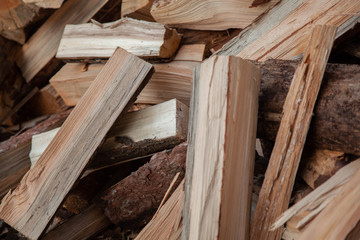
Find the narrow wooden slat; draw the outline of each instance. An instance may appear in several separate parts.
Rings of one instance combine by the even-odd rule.
[[[151,76],[153,66],[119,48],[115,52],[76,107],[69,116],[55,137],[32,169],[26,174],[17,188],[5,196],[0,206],[0,218],[29,238],[34,239],[39,237],[64,198],[84,169],[90,159],[110,128],[121,113],[126,110]]]
[[[289,203],[294,182],[310,123],[316,99],[318,94],[329,55],[331,51],[336,31],[336,27],[332,26],[316,26],[313,30],[311,36],[306,52],[300,65],[296,71],[284,105],[283,115],[275,144],[265,176],[251,225],[251,239],[255,240],[260,239],[280,239],[282,232],[282,227],[274,231],[269,231],[272,222],[283,212],[287,209]]]
[[[249,233],[252,175],[253,175],[258,93],[260,82],[260,70],[252,64],[239,58],[222,56],[208,59],[197,68],[194,78],[188,141],[190,146],[188,150],[187,161],[187,171],[186,176],[183,239],[246,239]]]

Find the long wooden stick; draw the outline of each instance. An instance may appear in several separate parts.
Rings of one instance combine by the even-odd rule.
[[[107,133],[119,115],[127,109],[144,86],[150,77],[153,70],[152,65],[128,53],[122,49],[118,48],[97,77],[79,103],[71,113],[55,137],[35,165],[24,177],[13,193],[9,192],[4,198],[0,206],[0,218],[29,238],[36,239],[40,236],[66,195],[80,175]]]
[[[284,105],[284,113],[276,139],[275,144],[266,173],[263,185],[259,194],[259,198],[251,225],[251,240],[265,239],[269,240],[274,239],[280,239],[282,232],[282,227],[274,231],[269,231],[272,221],[278,217],[281,213],[287,209],[289,202],[299,162],[310,124],[313,110],[328,59],[333,43],[336,31],[336,27],[328,26],[317,26],[313,29],[308,46],[302,62],[296,71]]]

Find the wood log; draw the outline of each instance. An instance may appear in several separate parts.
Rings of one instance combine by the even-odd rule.
[[[151,9],[151,13],[155,20],[160,23],[173,25],[177,27],[202,30],[225,30],[231,28],[244,28],[250,24],[261,14],[278,2],[274,0],[270,2],[254,8],[249,8],[251,1],[242,0],[240,1],[230,1],[228,0],[219,2],[214,0],[207,1],[193,0],[179,0],[175,1],[159,0],[160,1],[155,1]]]
[[[251,191],[254,163],[257,108],[257,103],[260,80],[260,70],[252,64],[239,58],[222,56],[208,59],[197,68],[194,77],[188,140],[190,146],[187,157],[187,171],[185,189],[185,195],[183,239],[247,239],[249,232],[249,228],[251,201]]]
[[[121,10],[121,18],[128,17],[141,20],[153,22],[155,21],[150,12],[151,7],[153,4],[154,0],[124,0],[122,1]]]
[[[11,189],[15,187],[20,181],[25,173],[30,169],[30,165],[29,154],[31,147],[31,137],[36,134],[47,131],[60,126],[65,119],[69,115],[69,110],[60,114],[57,114],[52,116],[46,120],[38,124],[34,127],[15,137],[13,137],[6,141],[0,143],[0,199]]]
[[[23,28],[19,28],[21,29],[9,30],[5,30],[1,32],[1,36],[2,36],[10,40],[12,40],[22,45],[26,42],[26,34]]]
[[[334,25],[339,27],[337,37],[341,35],[354,25],[360,17],[356,15],[360,10],[360,2],[343,0],[343,1],[334,0],[330,1],[324,0],[320,1],[314,0],[291,0],[289,1],[282,1],[261,18],[239,34],[239,36],[225,45],[223,49],[216,53],[219,55],[233,55],[252,60],[263,61],[270,58],[277,59],[291,59],[303,53],[305,50],[307,42],[307,37],[315,24],[330,25]],[[341,12],[341,14],[336,14],[335,12]]]
[[[129,18],[125,18],[117,21],[103,24],[97,22],[74,25],[66,24],[59,46],[56,57],[63,60],[74,59],[103,59],[109,58],[118,46],[137,56],[151,58],[171,58],[178,48],[181,37],[174,29],[170,29],[161,24],[137,20]]]
[[[43,8],[60,8],[62,5],[64,1],[65,0],[23,0],[23,2],[28,3],[33,3],[37,6]]]
[[[127,225],[131,223],[142,226],[152,217],[159,205],[175,175],[180,172],[180,176],[177,181],[176,186],[180,183],[184,176],[185,172],[185,164],[187,147],[187,143],[182,143],[173,149],[169,156],[165,151],[155,154],[148,163],[143,166],[126,178],[112,187],[103,194],[102,198],[105,204],[105,215],[115,224],[127,223]]]
[[[183,204],[184,202],[184,179],[164,205],[160,208],[158,213],[153,218],[141,231],[134,240],[160,239],[177,239],[181,234]]]
[[[360,176],[360,171],[358,170],[349,181],[344,184],[343,188],[331,201],[324,209],[309,225],[300,236],[298,240],[313,239],[326,239],[330,240],[347,239],[351,233],[353,239],[358,239],[359,235],[358,228],[359,217],[360,211],[360,188],[359,184]]]
[[[304,146],[312,115],[313,110],[319,90],[329,55],[333,45],[336,31],[336,27],[330,26],[315,26],[312,32],[307,49],[301,63],[296,71],[284,105],[284,113],[269,162],[262,187],[260,191],[259,198],[254,214],[251,225],[251,239],[280,239],[282,232],[282,228],[269,232],[272,221],[288,208],[292,190],[302,152]]]
[[[71,23],[73,24],[87,22],[107,2],[107,0],[95,1],[97,0],[69,0],[49,18],[47,20],[27,42],[27,43],[23,45],[22,50],[17,59],[17,63],[21,70],[26,81],[29,82],[50,62],[55,55],[60,42],[62,33],[65,25]]]
[[[24,177],[15,191],[5,196],[0,206],[0,218],[29,238],[34,239],[39,237],[63,200],[85,167],[110,128],[121,113],[130,105],[147,82],[152,73],[152,65],[128,53],[122,49],[118,48],[102,70],[77,106],[73,110],[55,137],[35,165]]]

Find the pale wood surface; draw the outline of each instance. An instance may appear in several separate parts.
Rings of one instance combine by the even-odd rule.
[[[90,159],[110,128],[121,113],[128,108],[138,93],[144,86],[150,77],[152,72],[151,65],[119,48],[109,60],[79,103],[71,113],[55,137],[32,169],[26,174],[17,188],[5,196],[0,206],[0,218],[29,238],[34,239],[38,238],[41,234],[64,198],[84,169]]]
[[[64,1],[65,0],[22,0],[23,2],[28,3],[33,3],[38,6],[42,8],[60,8],[62,5]]]
[[[195,61],[199,62],[203,61],[205,52],[206,45],[204,44],[191,44],[187,45],[184,45],[180,47],[178,51],[173,60],[176,61]]]
[[[246,239],[249,233],[249,224],[251,200],[251,190],[254,162],[255,140],[257,117],[257,103],[260,80],[260,70],[252,64],[239,58],[222,56],[208,59],[199,66],[194,76],[194,80],[188,141],[190,146],[187,157],[187,169],[185,194],[186,194],[184,213],[184,220],[183,239]]]
[[[348,30],[348,20],[360,17],[356,16],[360,10],[360,1],[336,0],[320,0],[291,0],[289,1],[282,1],[256,22],[242,32],[238,37],[227,44],[216,54],[229,54],[248,59],[262,61],[270,58],[279,59],[291,59],[301,54],[305,51],[307,42],[306,36],[310,33],[313,25],[334,25],[339,27],[339,32],[344,33],[343,28]]]
[[[6,38],[10,40],[16,41],[17,42],[22,45],[25,43],[26,39],[26,35],[23,28],[19,28],[19,29],[4,31],[1,32],[1,35]]]
[[[130,17],[136,19],[148,21],[155,21],[152,16],[150,12],[151,7],[154,1],[155,0],[124,0],[122,1],[121,10],[121,17]]]
[[[160,0],[153,3],[151,13],[155,20],[160,23],[172,25],[183,28],[203,30],[225,30],[231,28],[244,28],[250,24],[262,13],[278,2],[275,0],[269,2],[253,8],[249,8],[252,1],[246,0],[240,0],[236,1],[226,0],[221,1],[215,0],[178,0],[176,1]]]
[[[170,239],[181,227],[182,214],[184,199],[184,179],[163,206],[159,210],[155,215],[151,221],[144,227],[135,239],[136,240],[163,239]]]
[[[159,23],[142,21],[129,18],[125,18],[114,22],[101,24],[89,23],[74,25],[66,25],[59,46],[56,57],[62,59],[89,59],[106,58],[110,57],[116,47],[120,47],[135,55],[143,57],[152,57],[169,58],[177,51],[181,37],[174,29],[170,29]]]
[[[360,187],[359,183],[360,179],[360,171],[358,170],[353,176],[343,187],[343,188],[325,208],[309,225],[300,236],[298,240],[316,239],[337,240],[342,239],[346,239],[351,232],[357,225],[360,219]],[[350,238],[351,239],[358,239],[358,237]]]
[[[55,55],[60,42],[63,31],[66,24],[73,24],[86,22],[97,13],[98,10],[108,2],[108,0],[69,0],[51,16],[23,46],[20,54],[17,59],[17,63],[21,70],[26,81],[30,82],[36,75]]]
[[[301,219],[303,219],[305,215],[302,214],[305,212],[315,212],[315,214],[308,214],[305,216],[316,216],[318,212],[322,210],[336,195],[342,190],[344,186],[351,178],[356,172],[360,170],[360,160],[355,160],[347,165],[341,169],[333,176],[328,180],[306,196],[283,213],[276,220],[272,226],[272,230],[280,227],[292,218],[298,216],[302,216]],[[299,220],[296,228],[300,229],[305,226]],[[326,202],[326,204],[323,203]]]
[[[260,189],[259,199],[254,214],[251,225],[251,232],[250,236],[252,240],[263,239],[280,239],[282,232],[282,227],[274,231],[269,231],[272,222],[284,211],[288,208],[292,190],[297,171],[310,123],[315,103],[320,87],[327,62],[333,43],[336,31],[336,27],[332,26],[315,26],[312,32],[305,54],[301,63],[297,68],[284,105],[282,118],[279,129],[261,190]]]

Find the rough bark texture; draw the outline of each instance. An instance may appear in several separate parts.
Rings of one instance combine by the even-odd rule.
[[[184,177],[187,143],[183,143],[174,148],[169,156],[165,151],[156,154],[151,158],[150,162],[146,164],[107,191],[102,198],[106,203],[105,213],[110,220],[117,225],[125,222],[130,223],[134,223],[139,226],[145,224],[156,210],[159,205],[176,173],[180,172],[181,173],[174,188],[174,190]]]
[[[360,69],[358,65],[328,64],[325,72],[323,81],[317,102],[315,106],[314,113],[307,139],[318,148],[322,148],[360,155],[360,147],[358,143],[360,139],[360,86],[358,82],[360,78]],[[278,129],[282,114],[282,108],[294,73],[297,66],[298,62],[292,61],[270,60],[261,66],[262,72],[260,97],[259,100],[259,114],[258,137],[268,139],[274,140]]]

